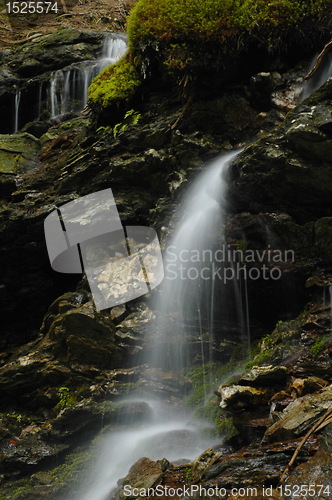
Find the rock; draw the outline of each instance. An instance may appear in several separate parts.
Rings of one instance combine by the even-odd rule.
[[[0,173],[10,173],[15,174],[19,172],[23,172],[38,165],[37,156],[40,150],[40,144],[37,138],[27,133],[21,133],[23,134],[7,135],[0,135]]]
[[[266,432],[264,436],[264,442],[273,442],[290,439],[305,434],[316,421],[331,407],[332,395],[332,385],[327,388],[322,390],[320,394],[309,396],[305,396],[296,400],[288,405],[284,410],[282,418],[271,426]]]
[[[40,37],[24,44],[15,52],[15,57],[11,56],[10,61],[8,65],[10,69],[21,77],[30,77],[66,66],[75,62],[94,58],[100,48],[103,36],[103,34],[91,31],[80,31],[76,29],[62,28],[54,33]],[[49,57],[49,51],[52,51],[52,58]]]
[[[274,366],[271,365],[267,366],[257,366],[253,367],[249,373],[242,375],[238,383],[240,385],[247,385],[255,387],[273,386],[285,383],[287,378],[288,372],[287,368],[283,366]]]
[[[296,397],[300,397],[317,392],[328,385],[328,381],[312,376],[307,378],[301,379],[297,379],[293,380],[289,389],[291,393]]]
[[[331,496],[332,472],[332,425],[330,424],[325,430],[322,436],[320,444],[317,453],[305,463],[300,465],[292,471],[285,481],[284,484],[290,488],[290,491],[295,491],[297,485],[305,484],[312,485],[311,490],[306,493],[304,489],[300,497],[304,500],[309,500],[312,496],[313,492],[323,500],[329,500]],[[319,485],[323,487],[318,491]]]
[[[330,159],[332,150],[332,140],[328,124],[330,119],[329,106],[329,95],[332,85],[332,81],[327,81],[321,90],[315,93],[291,112],[282,126],[247,148],[239,158],[233,163],[230,196],[231,205],[238,210],[256,212],[268,209],[271,213],[281,209],[292,216],[296,222],[307,222],[316,218],[330,215],[329,205],[332,193],[328,186],[332,185],[332,172]]]
[[[219,390],[222,399],[220,405],[221,409],[226,409],[234,411],[240,411],[246,408],[256,408],[256,410],[264,408],[272,395],[271,389],[267,388],[258,388],[247,386],[234,385],[230,386],[221,386]]]
[[[195,460],[192,468],[191,481],[193,483],[197,483],[200,481],[205,479],[204,475],[205,471],[211,469],[213,465],[223,454],[217,452],[211,448],[205,451]]]
[[[169,464],[161,460],[155,462],[145,457],[143,457],[136,462],[131,468],[127,476],[121,481],[122,485],[122,489],[119,496],[122,499],[128,498],[129,499],[133,499],[139,497],[139,495],[130,493],[134,488],[143,491],[154,487],[159,483],[162,478],[164,471],[168,468]],[[141,496],[145,496],[143,493]]]

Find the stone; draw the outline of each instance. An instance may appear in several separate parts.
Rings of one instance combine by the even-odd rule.
[[[15,174],[37,166],[38,165],[37,156],[40,150],[40,144],[37,138],[27,133],[21,133],[23,134],[8,135],[0,134],[0,173],[8,173]]]
[[[254,366],[249,373],[242,375],[238,383],[240,385],[248,385],[256,387],[274,386],[275,385],[284,384],[287,378],[288,372],[287,368],[283,366],[274,366],[271,365],[267,366]]]
[[[268,443],[295,438],[301,436],[306,433],[315,422],[331,407],[332,401],[332,386],[330,385],[319,393],[311,396],[306,396],[297,399],[288,405],[284,410],[280,420],[274,423],[265,433],[263,441]]]
[[[138,497],[140,495],[134,495],[127,493],[125,488],[127,485],[127,492],[135,488],[145,490],[152,488],[158,484],[162,478],[165,468],[165,461],[159,461],[155,462],[145,457],[141,457],[131,468],[127,476],[122,481],[122,489],[119,494],[120,499],[133,499]]]
[[[218,389],[221,396],[221,401],[220,406],[222,409],[226,409],[234,411],[240,411],[246,408],[255,408],[255,410],[266,407],[268,401],[272,395],[271,389],[267,388],[258,388],[247,386],[234,385],[230,386],[222,386]]]

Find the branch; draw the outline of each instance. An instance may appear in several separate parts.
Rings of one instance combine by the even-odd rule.
[[[332,40],[330,40],[324,47],[317,57],[316,61],[314,66],[305,77],[305,79],[310,79],[317,71],[326,53],[331,49],[332,49]]]
[[[331,422],[332,412],[332,408],[330,408],[319,420],[315,422],[315,423],[303,438],[297,447],[289,463],[286,467],[280,479],[281,484],[285,479],[293,465],[301,449],[305,443],[314,432],[321,429],[327,425]]]

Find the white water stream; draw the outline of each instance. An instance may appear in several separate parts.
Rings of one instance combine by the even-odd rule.
[[[313,92],[322,86],[328,79],[328,78],[332,76],[332,52],[326,54],[320,66],[315,74],[309,79],[305,85],[301,94],[301,100],[302,100],[309,96]],[[316,55],[312,62],[311,67],[312,68],[316,61],[317,56]]]
[[[160,401],[152,400],[148,401],[136,400],[146,403],[151,411],[151,417],[142,425],[131,425],[130,429],[114,432],[104,435],[93,465],[88,473],[87,485],[74,500],[107,500],[111,492],[117,485],[118,480],[126,475],[129,469],[139,458],[146,457],[155,460],[166,458],[171,461],[179,459],[185,459],[189,461],[195,458],[202,452],[213,444],[213,440],[203,436],[202,430],[207,428],[206,424],[194,421],[188,414],[182,412],[169,416],[169,405]],[[71,495],[70,500],[74,499]]]
[[[57,119],[68,113],[78,113],[83,110],[87,103],[88,97],[88,88],[93,78],[99,74],[106,67],[117,62],[123,56],[127,50],[126,35],[118,34],[112,34],[114,35],[105,37],[99,59],[79,62],[53,72],[48,83],[40,83],[37,94],[38,102],[36,106],[37,119],[41,116],[44,111],[48,112],[52,119]],[[24,99],[24,91],[19,90],[16,91],[14,103],[14,121],[13,132],[16,134],[23,124],[20,114],[21,105],[25,104]]]
[[[125,37],[120,34],[115,37],[109,37],[105,38],[100,58],[93,61],[84,61],[78,64],[76,63],[72,65],[54,72],[51,77],[48,90],[50,106],[51,118],[57,118],[67,113],[80,111],[86,106],[88,97],[88,88],[93,78],[108,66],[115,63],[125,54],[127,47]]]
[[[166,275],[160,297],[154,305],[159,311],[158,316],[159,320],[150,327],[152,332],[158,331],[158,335],[151,335],[152,348],[146,361],[151,366],[181,374],[188,365],[188,350],[186,325],[192,314],[201,317],[202,302],[209,303],[204,312],[212,339],[214,316],[216,310],[220,311],[220,299],[216,305],[214,290],[216,284],[213,278],[206,280],[199,276],[194,280],[186,280],[181,278],[182,257],[192,251],[202,252],[209,249],[216,237],[221,232],[224,216],[223,204],[226,187],[225,178],[228,168],[238,152],[231,152],[215,161],[203,172],[199,175],[186,192],[184,202],[180,205],[181,213],[177,228],[168,245],[176,257],[172,256],[172,269],[167,269],[167,255],[165,261]],[[128,429],[103,435],[102,442],[88,476],[87,485],[74,500],[107,500],[111,492],[116,486],[119,479],[126,476],[131,466],[141,457],[147,457],[153,460],[165,458],[170,461],[182,459],[192,460],[205,450],[215,444],[215,440],[207,435],[207,428],[211,428],[211,424],[197,420],[187,412],[178,410],[169,403],[156,400],[149,400],[150,416],[141,424],[126,422]],[[189,272],[200,273],[202,265],[211,271],[212,263],[209,258],[209,262],[196,262],[191,272],[191,262],[187,262],[183,269],[184,276]],[[174,335],[164,329],[163,318],[176,315],[176,323],[171,325]],[[238,310],[240,327],[244,319]],[[238,290],[234,300],[239,300]],[[177,279],[171,279],[175,272]],[[162,345],[167,345],[167,351]]]

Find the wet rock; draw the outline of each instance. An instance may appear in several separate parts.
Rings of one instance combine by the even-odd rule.
[[[170,396],[180,396],[187,393],[191,387],[191,382],[187,379],[179,375],[172,372],[164,372],[161,370],[153,368],[149,368],[148,370],[143,370],[141,376],[140,387],[150,393],[162,398]]]
[[[280,420],[272,425],[266,432],[264,436],[264,442],[273,442],[285,439],[290,439],[305,434],[316,421],[330,408],[332,399],[332,389],[330,385],[328,388],[322,390],[320,394],[300,398],[289,404],[285,409]]]
[[[211,469],[213,468],[213,464],[222,456],[222,453],[215,452],[212,448],[203,452],[194,462],[192,467],[191,482],[196,483],[202,480],[206,479],[205,471],[209,470],[211,475]]]
[[[148,488],[152,488],[158,484],[162,478],[164,471],[168,468],[169,464],[162,460],[155,462],[145,457],[143,457],[136,462],[131,468],[128,475],[121,481],[123,490],[121,491],[119,495],[121,499],[129,498],[130,499],[136,498],[140,495],[129,494],[135,488],[144,490],[148,490]],[[143,492],[142,496],[145,496]]]
[[[8,65],[12,72],[16,73],[22,77],[31,77],[41,73],[63,67],[72,63],[88,59],[93,59],[99,50],[103,35],[92,31],[80,31],[75,29],[63,28],[54,33],[40,37],[30,42],[25,43],[15,52],[15,56],[11,55],[10,61]],[[49,51],[52,51],[52,58],[49,57]]]
[[[287,378],[288,372],[287,368],[283,366],[274,366],[271,365],[267,366],[253,367],[249,373],[242,375],[238,383],[240,385],[247,385],[255,387],[261,387],[275,385],[284,384]]]
[[[328,381],[312,376],[307,378],[301,379],[297,379],[293,380],[289,389],[289,390],[293,396],[298,397],[304,396],[310,394],[317,392],[328,385]]]
[[[221,409],[226,409],[234,411],[240,411],[246,408],[264,408],[271,397],[273,392],[270,388],[259,388],[247,386],[235,385],[230,386],[221,386],[219,390],[222,399],[220,405]]]
[[[305,488],[301,496],[304,500],[308,500],[313,497],[313,493],[323,500],[329,500],[331,495],[332,473],[332,425],[330,424],[323,433],[317,453],[305,463],[298,466],[287,478],[284,484],[291,488],[291,491],[295,491],[298,485],[306,484],[313,485],[306,493]]]
[[[291,112],[282,126],[247,148],[241,156],[232,165],[231,202],[238,210],[256,212],[262,209],[273,211],[282,210],[294,217],[296,222],[307,222],[316,218],[330,215],[329,203],[332,193],[327,186],[331,184],[332,172],[330,165],[330,159],[332,144],[330,133],[321,129],[329,116],[329,94],[332,83],[328,81],[323,87]]]

